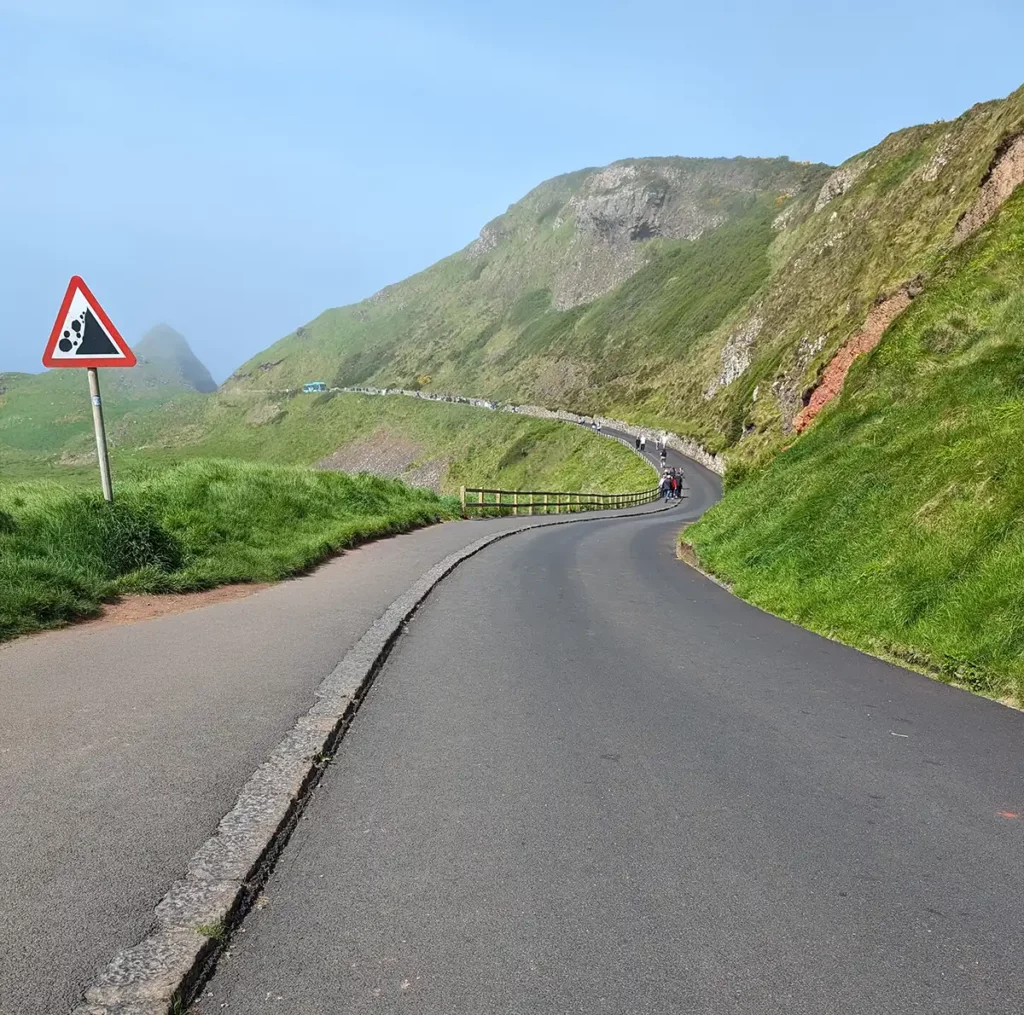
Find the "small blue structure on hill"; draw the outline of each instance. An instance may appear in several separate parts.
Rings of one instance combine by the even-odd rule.
[[[303,393],[312,393],[325,392],[328,390],[325,382],[319,381],[315,381],[313,382],[308,382],[303,385]]]

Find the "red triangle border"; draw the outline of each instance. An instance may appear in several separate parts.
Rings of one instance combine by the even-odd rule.
[[[137,362],[135,355],[122,337],[88,287],[80,276],[75,275],[71,278],[42,358],[43,365],[50,368],[134,367]],[[65,319],[76,291],[81,291],[95,314],[122,355],[117,358],[104,357],[54,358],[53,354],[56,348]]]

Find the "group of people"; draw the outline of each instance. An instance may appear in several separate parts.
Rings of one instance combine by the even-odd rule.
[[[645,453],[648,438],[646,432],[639,432],[635,438],[635,450]],[[667,434],[663,433],[656,438],[656,442],[661,459],[664,461],[667,449]]]
[[[659,489],[666,503],[673,499],[681,499],[683,486],[683,475],[682,470],[672,468],[670,469],[665,469],[659,483]]]

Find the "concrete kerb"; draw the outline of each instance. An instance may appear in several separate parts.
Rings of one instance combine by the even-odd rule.
[[[434,588],[461,563],[499,540],[537,528],[645,515],[671,510],[671,505],[534,522],[483,537],[447,557],[425,573],[379,617],[315,690],[315,701],[243,787],[232,810],[222,818],[214,835],[193,855],[184,878],[175,882],[156,908],[154,924],[143,941],[116,954],[71,1015],[174,1015],[190,1003],[205,983],[230,936],[258,896],[340,740],[406,624]]]

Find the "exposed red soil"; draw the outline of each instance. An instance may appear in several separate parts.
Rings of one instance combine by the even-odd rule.
[[[980,229],[992,218],[1019,185],[1024,182],[1024,133],[1008,137],[998,146],[992,163],[980,186],[980,192],[974,204],[959,220],[955,229],[953,240],[954,244],[961,243]]]
[[[873,349],[893,322],[909,305],[916,293],[910,286],[905,286],[873,307],[866,319],[863,328],[852,336],[838,351],[825,369],[819,384],[812,393],[809,402],[794,419],[794,428],[798,433],[804,431],[826,405],[840,393],[850,368],[857,357]]]

